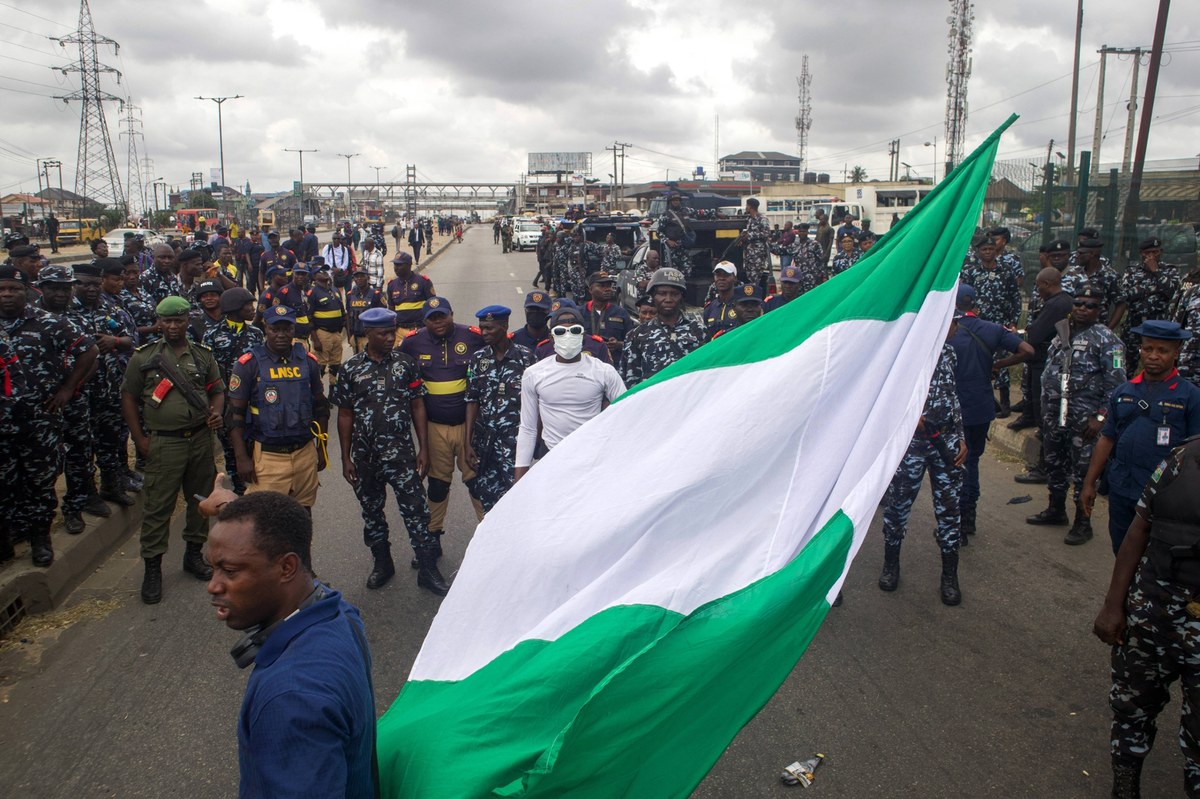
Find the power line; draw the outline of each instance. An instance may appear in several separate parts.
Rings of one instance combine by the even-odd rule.
[[[63,87],[41,83],[5,75],[0,75],[0,79],[10,80],[24,83],[36,86],[53,89],[60,89]]]
[[[70,27],[60,22],[34,13],[5,2],[0,2],[0,6],[6,7],[35,18],[51,23],[60,27],[68,28]]]
[[[64,60],[61,56],[51,51],[30,47],[20,43],[5,39],[0,39],[0,43],[2,43],[41,54]]]
[[[40,38],[49,38],[44,34],[40,33],[23,28],[4,22],[0,22],[0,25],[18,30]]]
[[[44,97],[54,99],[58,99],[53,95],[37,92],[29,91],[8,87],[0,86],[0,91],[5,91],[30,95]]]

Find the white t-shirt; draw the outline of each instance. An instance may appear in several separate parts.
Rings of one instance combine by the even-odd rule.
[[[542,424],[542,438],[547,447],[552,449],[565,437],[601,411],[605,400],[612,403],[626,388],[614,366],[584,354],[578,362],[562,363],[554,355],[527,367],[522,377],[520,429],[518,433],[515,466],[529,467],[532,463],[538,434],[538,421]]]

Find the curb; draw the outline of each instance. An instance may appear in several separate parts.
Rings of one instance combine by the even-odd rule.
[[[1007,426],[1018,414],[1014,414],[1011,418],[994,420],[989,429],[989,449],[998,449],[1011,456],[1022,459],[1026,464],[1035,464],[1039,462],[1040,448],[1040,442],[1035,435],[1038,428],[1028,428],[1018,431],[1009,430]]]

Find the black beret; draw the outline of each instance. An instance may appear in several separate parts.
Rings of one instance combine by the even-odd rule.
[[[76,276],[102,277],[102,269],[99,263],[83,263],[73,265],[73,269]]]

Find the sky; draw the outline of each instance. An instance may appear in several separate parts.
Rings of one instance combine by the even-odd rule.
[[[141,108],[139,149],[153,161],[151,178],[186,187],[190,174],[218,166],[217,105],[193,97],[243,94],[223,105],[226,184],[261,192],[287,189],[298,176],[298,156],[285,148],[316,149],[304,156],[305,181],[346,181],[347,158],[354,182],[403,181],[409,163],[422,181],[515,181],[526,168],[529,151],[592,151],[593,175],[607,182],[613,142],[626,142],[625,178],[628,183],[682,177],[699,165],[715,175],[715,157],[749,149],[796,153],[797,76],[808,54],[813,85],[808,169],[835,176],[859,164],[872,179],[888,177],[888,142],[895,138],[913,174],[928,177],[944,157],[948,0],[875,0],[743,2],[705,0],[508,2],[348,0],[269,0],[248,4],[197,0],[90,0],[96,31],[120,43],[119,55],[102,47],[100,60],[123,74],[102,76],[101,87]],[[1076,3],[1072,0],[976,0],[966,145],[967,152],[1013,112],[1022,116],[1001,142],[999,158],[1043,162],[1052,138],[1055,151],[1066,153]],[[53,99],[79,88],[77,73],[55,71],[79,56],[48,37],[68,35],[78,24],[79,0],[0,0],[0,92],[5,123],[0,131],[0,193],[38,190],[36,158],[61,158],[65,188],[74,186],[80,105]],[[1200,4],[1178,0],[1172,6],[1147,158],[1200,158]],[[1150,48],[1157,4],[1151,0],[1085,0],[1077,148],[1092,149],[1100,45]],[[1101,161],[1118,159],[1123,147],[1132,58],[1108,57]],[[105,109],[121,178],[125,182],[127,145],[120,106],[110,102]]]

